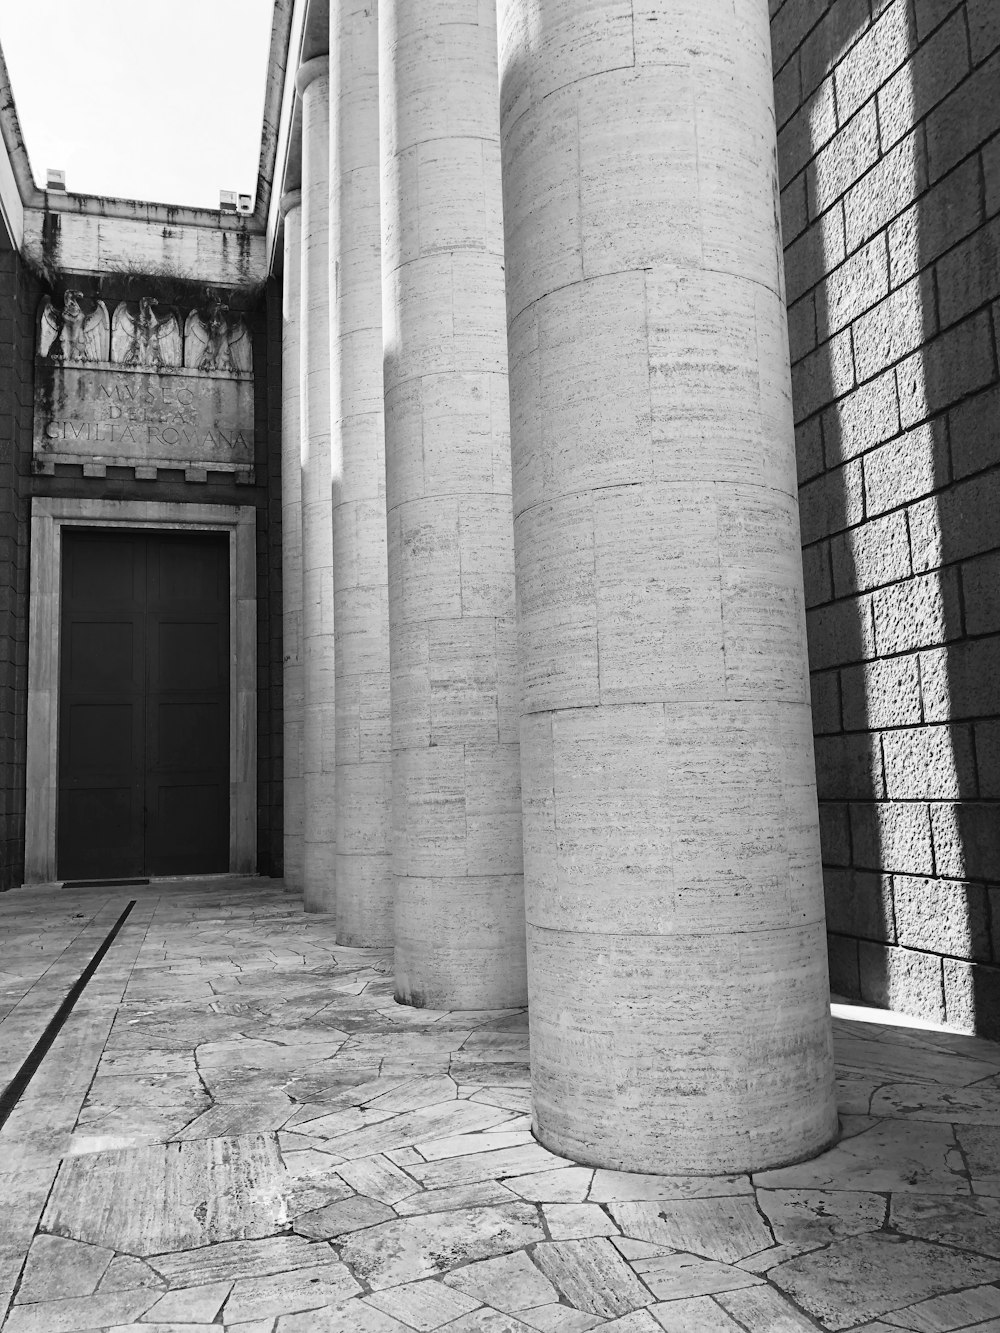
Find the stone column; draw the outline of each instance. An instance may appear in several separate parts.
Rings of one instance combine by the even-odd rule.
[[[329,171],[329,59],[325,56],[304,63],[297,74],[297,89],[302,101],[302,318],[301,345],[303,621],[304,692],[304,895],[306,911],[331,912],[335,911],[335,697],[330,372]]]
[[[664,1173],[748,1171],[817,1154],[836,1134],[828,995],[775,159],[767,0],[591,0],[583,8],[555,0],[500,0],[502,130],[520,661],[523,674],[521,737],[533,1099],[536,1133],[547,1147],[590,1165]]]
[[[390,670],[383,408],[377,8],[368,0],[335,0],[331,8],[331,143],[330,200],[332,268],[339,276],[334,300],[332,360],[334,416],[333,431],[334,594],[337,629],[336,693],[337,697],[337,939],[350,946],[390,945],[393,941],[393,892],[391,854]]]
[[[502,222],[500,197],[495,12],[491,0],[446,6],[384,0],[380,8],[384,361],[391,646],[396,993],[402,1002],[439,1008],[481,1008],[521,1004],[525,995],[525,971],[519,773],[515,690],[514,599]]]
[[[283,845],[285,891],[301,892],[303,887],[303,830],[304,808],[303,751],[302,558],[300,374],[301,270],[301,191],[292,191],[282,196],[280,207],[284,220],[284,249],[282,315],[282,441],[281,462],[283,682]]]

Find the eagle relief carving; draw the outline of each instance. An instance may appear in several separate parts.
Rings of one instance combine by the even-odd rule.
[[[47,296],[41,309],[38,348],[40,357],[55,360],[86,362],[109,361],[109,319],[107,307],[102,301],[87,301],[80,290],[66,290],[63,295],[62,309],[58,308]]]
[[[112,325],[111,360],[120,365],[154,370],[181,365],[181,329],[177,314],[171,310],[161,316],[155,311],[158,304],[155,298],[142,297],[138,303],[122,302],[115,311]]]
[[[231,313],[229,308],[214,293],[210,293],[204,308],[193,310],[185,323],[185,347],[184,363],[187,368],[236,374],[250,373],[252,367],[250,334],[245,318]]]

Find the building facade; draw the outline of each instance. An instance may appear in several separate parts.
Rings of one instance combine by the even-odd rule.
[[[818,1153],[835,1137],[826,953],[835,991],[995,1036],[1000,1032],[1000,784],[997,553],[1000,112],[993,97],[1000,33],[990,0],[698,0],[459,0],[446,7],[395,0],[291,0],[276,4],[256,212],[248,217],[37,191],[10,104],[3,116],[0,518],[3,547],[4,882],[13,884],[223,872],[270,874],[336,923],[344,945],[394,945],[397,999],[411,1005],[472,1010],[530,1005],[535,1131],[552,1148],[584,1163],[667,1172],[754,1170]]]

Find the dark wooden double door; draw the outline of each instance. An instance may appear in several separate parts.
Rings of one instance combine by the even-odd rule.
[[[226,535],[80,529],[63,533],[57,845],[58,874],[63,880],[219,872],[229,869],[229,561]]]

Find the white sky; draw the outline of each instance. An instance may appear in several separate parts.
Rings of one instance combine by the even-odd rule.
[[[66,170],[67,190],[218,209],[220,189],[255,193],[273,0],[0,0],[0,42],[6,59],[22,129],[37,184],[44,189],[47,167]]]

